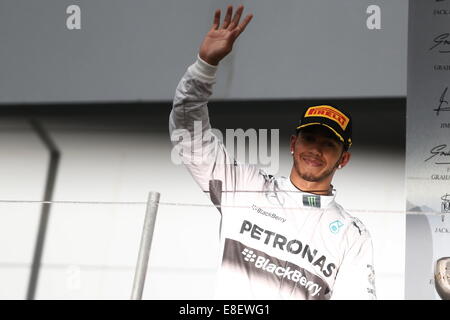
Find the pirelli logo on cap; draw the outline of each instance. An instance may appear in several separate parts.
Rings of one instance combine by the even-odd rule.
[[[344,130],[345,130],[349,122],[349,118],[342,113],[336,109],[330,106],[324,105],[320,105],[322,106],[317,106],[311,107],[306,111],[305,117],[324,117],[334,121],[339,124],[340,127]]]

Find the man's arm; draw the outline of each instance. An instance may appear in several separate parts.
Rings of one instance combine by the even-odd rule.
[[[239,20],[243,10],[243,5],[238,8],[233,19],[231,19],[233,7],[229,6],[222,26],[219,28],[220,16],[220,9],[215,12],[213,25],[202,42],[196,62],[190,66],[177,86],[169,121],[169,127],[172,141],[177,152],[192,175],[204,191],[208,191],[211,180],[221,181],[223,191],[234,191],[246,188],[248,181],[258,179],[259,171],[253,166],[237,164],[228,154],[223,144],[211,131],[207,103],[212,91],[218,64],[232,49],[233,44],[237,37],[245,28],[252,16],[248,15],[240,25]]]
[[[376,299],[375,279],[375,274],[373,262],[373,247],[371,238],[369,233],[361,223],[357,220],[352,228],[351,234],[349,236],[352,240],[343,260],[343,261],[338,271],[332,294],[330,299],[337,300],[372,300]]]

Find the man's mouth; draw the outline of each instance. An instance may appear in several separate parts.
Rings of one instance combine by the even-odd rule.
[[[305,163],[309,165],[314,167],[318,167],[323,166],[323,162],[319,159],[314,157],[303,156],[302,158]]]

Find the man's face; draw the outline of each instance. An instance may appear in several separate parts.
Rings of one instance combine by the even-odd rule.
[[[298,175],[304,180],[312,182],[319,182],[327,179],[331,179],[339,164],[344,165],[348,162],[349,158],[348,152],[344,151],[344,146],[331,131],[325,127],[318,125],[314,125],[301,130],[297,136],[292,136],[291,141],[291,150],[294,151],[293,157],[294,159],[294,167]]]

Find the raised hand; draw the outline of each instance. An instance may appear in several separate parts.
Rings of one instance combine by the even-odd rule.
[[[221,13],[220,9],[216,10],[214,16],[214,21],[212,27],[206,35],[200,47],[199,54],[200,58],[212,65],[216,65],[228,54],[232,51],[233,44],[239,35],[243,32],[253,16],[252,14],[248,14],[240,24],[239,23],[244,7],[243,5],[239,5],[232,19],[233,8],[231,5],[227,7],[227,12],[221,27],[220,24],[220,15]]]

